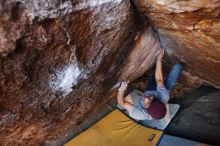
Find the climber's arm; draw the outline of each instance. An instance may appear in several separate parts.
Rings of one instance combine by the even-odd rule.
[[[166,104],[167,114],[166,112],[165,119],[167,123],[169,123],[171,119],[169,108],[169,106],[170,105]]]
[[[162,50],[162,51],[157,57],[156,68],[155,75],[157,86],[164,86],[164,82],[162,68],[162,59],[164,55],[164,50]]]
[[[132,104],[128,103],[130,102],[125,101],[124,96],[124,92],[126,91],[128,83],[129,83],[127,80],[126,82],[122,82],[120,87],[118,91],[117,98],[118,104],[119,104],[123,107],[128,111],[131,111],[132,107],[133,107]]]

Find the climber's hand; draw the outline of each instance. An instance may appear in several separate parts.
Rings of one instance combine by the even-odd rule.
[[[164,55],[164,48],[157,57],[157,60],[162,60],[162,59]]]
[[[118,90],[120,93],[124,93],[127,89],[127,87],[129,83],[129,81],[123,81],[121,84],[121,85]]]

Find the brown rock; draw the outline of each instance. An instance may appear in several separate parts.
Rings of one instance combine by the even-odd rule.
[[[0,56],[0,92],[0,145],[38,145],[48,140],[66,132],[69,128],[76,124],[98,105],[105,100],[106,93],[118,80],[119,74],[117,74],[123,62],[129,51],[129,47],[132,43],[136,33],[135,16],[134,10],[131,6],[129,1],[93,1],[84,3],[79,1],[33,1],[35,0],[17,2],[2,0],[0,4]]]
[[[24,28],[25,26],[28,22],[30,18],[27,11],[24,6],[17,2],[18,3],[14,2],[5,0],[2,0],[0,3],[0,46],[0,56],[5,56],[16,48],[16,42],[21,36],[24,32]]]
[[[189,73],[185,71],[183,71],[181,76],[179,82],[190,87],[195,88],[196,88],[200,87],[203,83],[203,81],[199,78],[195,76],[193,76]]]
[[[26,1],[4,0],[0,2],[0,57],[0,145],[39,145],[60,135],[65,133],[72,127],[84,119],[98,104],[102,104],[108,97],[112,97],[116,93],[115,86],[120,78],[133,80],[144,73],[153,63],[154,57],[160,47],[157,39],[152,29],[146,27],[145,31],[141,33],[134,48],[132,48],[136,34],[140,25],[139,20],[129,0],[100,1],[94,0],[84,2],[75,0],[69,1],[46,1],[42,0],[38,1],[32,0]],[[128,58],[125,63],[125,58]]]
[[[219,17],[220,13],[220,1],[216,0],[217,1],[197,0],[198,1],[190,0],[191,1],[185,0],[180,1],[176,0],[134,0],[135,4],[137,5],[138,9],[144,13],[150,21],[151,25],[157,30],[161,43],[162,47],[166,49],[166,51],[170,57],[174,56],[180,60],[185,66],[186,71],[191,73],[193,76],[197,76],[202,79],[207,83],[220,89],[220,79],[219,75],[220,69],[220,21]]]
[[[131,81],[141,76],[148,70],[152,67],[155,62],[155,59],[162,49],[160,45],[160,43],[157,37],[157,36],[151,27],[147,27],[149,28],[145,28],[139,35],[136,40],[136,42],[124,64],[126,64],[125,65],[122,70],[122,75],[121,73],[122,81],[124,78]]]

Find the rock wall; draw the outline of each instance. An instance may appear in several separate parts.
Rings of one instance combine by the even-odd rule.
[[[184,68],[187,72],[191,73],[191,75],[200,77],[206,83],[215,87],[220,88],[220,79],[219,75],[220,71],[220,8],[220,0],[214,0],[210,1],[206,0],[144,0],[133,0],[138,9],[144,14],[150,22],[153,27],[157,30],[160,40],[162,47],[166,49],[167,54],[170,55],[170,58],[177,58],[185,65]]]
[[[127,79],[133,80],[142,74],[154,64],[152,60],[160,50],[160,44],[152,28],[146,25],[140,25],[139,17],[137,15],[129,0],[91,0],[82,2],[77,0],[68,1],[30,0],[2,0],[0,3],[0,113],[0,145],[39,145],[64,133],[74,125],[81,121],[99,104],[105,101],[115,90],[118,85],[118,80]],[[138,36],[137,32],[143,26],[143,31]],[[138,43],[134,43],[136,37]],[[143,65],[149,60],[149,64]],[[134,73],[138,70],[138,74]]]
[[[143,75],[143,74],[153,66],[156,60],[156,56],[159,54],[162,49],[158,38],[154,31],[151,27],[143,27],[143,29],[139,34],[136,39],[135,43],[131,50],[129,54],[125,59],[123,68],[121,69],[121,73],[120,80],[124,80],[126,79],[130,81],[132,81]]]

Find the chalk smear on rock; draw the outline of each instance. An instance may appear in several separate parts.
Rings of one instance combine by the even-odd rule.
[[[114,3],[118,4],[122,2],[122,0],[91,0],[89,1],[80,3],[74,6],[74,10],[80,10],[94,7],[102,5],[108,3]]]
[[[73,89],[71,88],[77,84],[80,77],[81,72],[82,74],[82,68],[81,70],[77,63],[75,63],[67,66],[62,69],[57,71],[53,77],[51,81],[50,85],[55,92],[61,92],[63,96],[64,96],[68,95]]]

